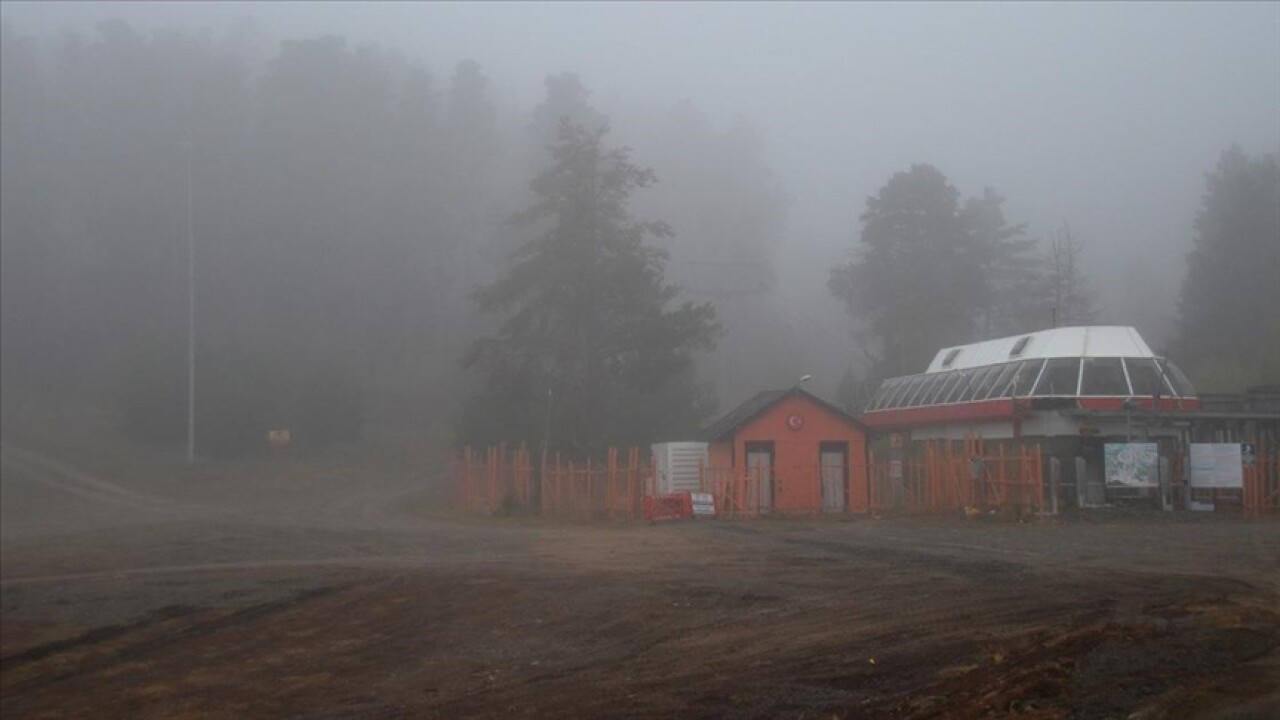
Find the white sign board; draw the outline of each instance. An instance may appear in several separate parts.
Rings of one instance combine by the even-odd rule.
[[[1106,486],[1117,488],[1139,488],[1156,487],[1159,483],[1159,461],[1157,443],[1107,443],[1104,448]]]
[[[695,492],[690,494],[692,505],[692,514],[695,516],[715,516],[715,511],[714,496],[710,493],[705,493]]]
[[[1240,443],[1191,443],[1190,448],[1190,483],[1193,488],[1241,488],[1243,484],[1243,461]]]

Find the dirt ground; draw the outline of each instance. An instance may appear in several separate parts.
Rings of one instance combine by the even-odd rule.
[[[278,478],[136,479],[6,443],[0,477],[0,714],[4,717],[234,718],[679,717],[704,718],[1047,718],[1280,717],[1280,523],[1185,516],[1085,517],[1023,524],[955,519],[795,519],[734,523],[706,520],[676,524],[563,524],[531,518],[459,518],[423,510],[439,469],[398,480],[373,480],[348,469],[320,479],[281,473]]]

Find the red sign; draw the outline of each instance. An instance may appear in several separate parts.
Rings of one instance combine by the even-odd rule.
[[[803,428],[804,424],[804,420],[803,416],[797,413],[789,416],[787,420],[787,425],[790,430],[797,431]]]
[[[693,506],[690,492],[686,492],[644,497],[643,502],[644,516],[652,523],[662,521],[686,519],[693,516]]]

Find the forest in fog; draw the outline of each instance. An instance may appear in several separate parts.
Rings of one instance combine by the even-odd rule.
[[[5,402],[75,402],[114,408],[132,438],[179,445],[186,437],[189,230],[194,243],[195,348],[201,449],[212,454],[235,454],[257,448],[266,429],[287,427],[308,444],[355,440],[370,424],[420,426],[444,417],[462,440],[536,439],[552,384],[568,399],[555,406],[557,424],[593,430],[562,441],[587,450],[618,439],[653,440],[684,431],[758,390],[785,386],[820,362],[852,412],[883,377],[920,371],[938,347],[1059,325],[1094,322],[1129,324],[1124,308],[1104,305],[1086,259],[1098,238],[1081,236],[1067,216],[1038,229],[1005,208],[1018,186],[961,193],[932,158],[904,157],[870,197],[848,197],[843,247],[802,275],[784,273],[798,192],[784,183],[766,138],[747,116],[714,117],[688,97],[636,98],[607,111],[571,67],[547,73],[538,103],[527,107],[498,92],[487,68],[469,58],[435,69],[396,49],[319,35],[268,44],[247,25],[223,31],[142,31],[115,19],[86,32],[38,38],[9,20],[3,26],[0,112],[3,377]],[[1232,390],[1280,379],[1280,195],[1275,148],[1237,148],[1227,136],[1219,165],[1205,168],[1205,191],[1186,277],[1129,277],[1132,284],[1170,283],[1181,289],[1176,331],[1163,346],[1207,388]],[[560,307],[545,299],[549,280],[528,269],[527,287],[512,287],[530,256],[561,269],[555,288],[581,286],[586,294]],[[563,196],[581,179],[635,170],[608,198],[575,205]],[[643,343],[598,354],[587,327],[612,322]],[[831,307],[800,309],[778,299],[787,285],[818,289]],[[594,405],[638,417],[634,424],[606,428],[582,413]],[[509,322],[525,310],[542,319],[542,335],[527,338]],[[607,244],[574,249],[599,231],[620,237],[614,260],[601,260]],[[564,218],[583,211],[609,217],[605,225],[575,225]],[[603,314],[564,331],[583,302]],[[593,152],[587,166],[565,158]]]
[[[397,53],[329,37],[287,41],[259,67],[237,47],[234,34],[214,42],[208,34],[142,34],[122,22],[105,22],[93,34],[40,42],[7,23],[3,31],[4,368],[6,389],[121,404],[139,436],[161,440],[185,439],[187,311],[187,182],[190,163],[195,269],[201,422],[210,438],[242,433],[257,439],[261,428],[292,425],[302,436],[352,437],[365,414],[387,422],[418,421],[456,407],[466,397],[462,358],[469,344],[497,325],[470,301],[473,290],[499,273],[522,237],[508,219],[530,201],[529,180],[546,164],[560,117],[598,126],[608,123],[574,73],[548,75],[545,99],[528,113],[501,105],[482,66],[465,59],[439,77]],[[716,127],[688,101],[656,109],[642,131],[667,150],[643,159],[663,171],[644,203],[679,231],[676,259],[722,259],[732,276],[707,294],[760,291],[776,280],[768,272],[786,213],[784,198],[745,119]],[[752,387],[768,363],[743,358],[726,381]],[[725,348],[749,344],[754,330],[748,325]],[[756,317],[756,337],[779,319]]]

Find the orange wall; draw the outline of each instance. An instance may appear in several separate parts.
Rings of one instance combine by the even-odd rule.
[[[866,441],[864,432],[856,425],[802,395],[793,395],[782,400],[767,411],[738,429],[731,440],[710,444],[709,461],[713,468],[726,468],[732,465],[735,471],[743,472],[745,464],[745,445],[749,442],[774,442],[774,509],[782,512],[811,510],[815,501],[814,490],[819,464],[819,448],[821,442],[848,442],[848,507],[851,512],[862,513],[868,511],[868,498],[866,468]],[[786,421],[794,414],[799,414],[805,422],[800,430],[791,430]],[[734,457],[730,463],[730,448]]]
[[[734,466],[732,455],[732,451],[733,445],[731,440],[721,442],[711,443],[708,447],[708,462],[710,467],[722,472]]]

